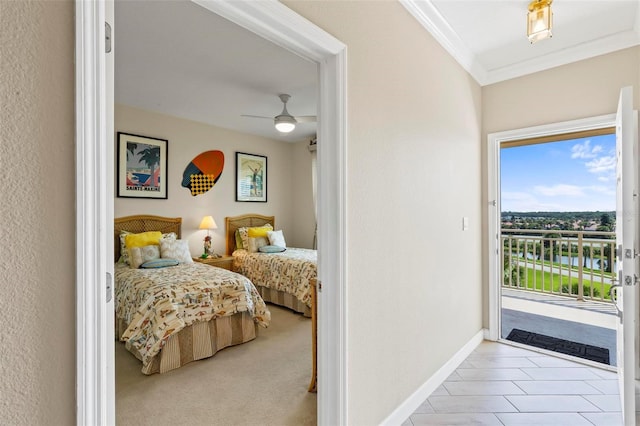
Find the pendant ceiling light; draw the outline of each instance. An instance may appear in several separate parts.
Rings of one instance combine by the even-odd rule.
[[[552,0],[532,0],[528,7],[527,22],[527,36],[532,44],[543,39],[552,37],[552,13],[551,6]]]

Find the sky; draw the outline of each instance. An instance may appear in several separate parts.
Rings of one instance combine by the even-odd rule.
[[[614,211],[616,202],[616,177],[615,134],[556,142],[501,149],[500,155],[501,171],[501,210],[518,212],[541,211]]]

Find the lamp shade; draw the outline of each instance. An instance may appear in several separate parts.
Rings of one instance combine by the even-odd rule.
[[[199,226],[199,229],[217,229],[217,226],[212,216],[205,216],[202,220]]]

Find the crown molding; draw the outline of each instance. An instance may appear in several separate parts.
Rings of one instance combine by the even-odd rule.
[[[640,44],[640,34],[636,30],[632,30],[588,42],[525,61],[492,70],[487,73],[487,77],[481,84],[482,86],[492,84],[560,66],[579,61],[610,53]]]
[[[410,13],[475,80],[482,86],[496,83],[601,55],[635,46],[640,44],[640,7],[638,7],[633,30],[623,32],[555,52],[532,59],[489,70],[480,63],[477,57],[464,43],[440,13],[430,0],[400,0],[400,2]]]
[[[409,12],[442,46],[462,67],[470,73],[475,80],[479,83],[486,79],[486,71],[478,62],[474,54],[465,44],[432,3],[430,0],[398,0]]]

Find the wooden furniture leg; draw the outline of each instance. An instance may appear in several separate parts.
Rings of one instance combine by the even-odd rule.
[[[312,279],[310,283],[311,285],[311,313],[312,335],[312,376],[310,384],[308,390],[310,392],[317,392],[317,279]]]

